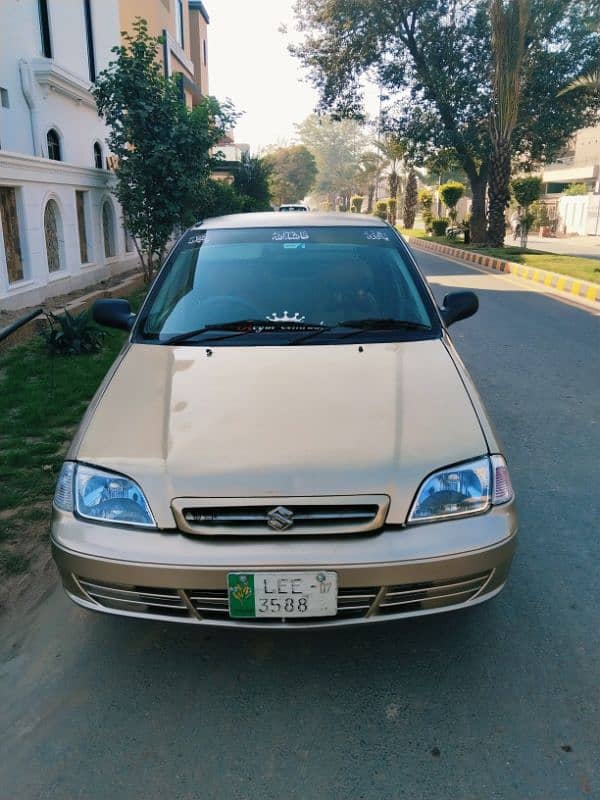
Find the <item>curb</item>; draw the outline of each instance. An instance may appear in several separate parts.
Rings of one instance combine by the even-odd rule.
[[[89,304],[94,300],[105,297],[112,297],[124,290],[129,291],[134,290],[138,286],[143,286],[143,274],[137,273],[107,289],[97,289],[73,299],[68,303],[58,308],[52,305],[52,298],[49,298],[45,307],[48,310],[59,313],[65,309],[72,311],[81,309]],[[9,338],[0,343],[0,354],[16,345],[21,344],[36,334],[43,327],[44,323],[40,316],[24,325]]]
[[[414,237],[407,237],[407,241],[411,247],[440,253],[461,260],[470,262],[506,273],[510,273],[519,278],[532,281],[554,289],[569,296],[574,296],[600,304],[600,285],[561,274],[500,259],[472,251],[468,251]]]

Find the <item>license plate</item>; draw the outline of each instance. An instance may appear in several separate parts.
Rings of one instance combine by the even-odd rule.
[[[333,616],[337,614],[337,576],[335,572],[320,571],[283,572],[228,573],[229,614],[233,618],[303,618]]]

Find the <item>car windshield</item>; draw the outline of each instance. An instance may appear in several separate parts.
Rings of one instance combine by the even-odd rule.
[[[183,237],[158,280],[143,310],[138,332],[143,339],[164,342],[176,338],[191,343],[223,326],[222,340],[247,333],[283,343],[298,335],[295,331],[313,330],[316,335],[304,338],[314,341],[337,330],[347,338],[353,323],[359,337],[380,340],[387,330],[388,339],[396,339],[410,331],[411,338],[420,338],[439,326],[430,317],[426,292],[404,257],[394,233],[381,227],[329,227],[192,230]]]

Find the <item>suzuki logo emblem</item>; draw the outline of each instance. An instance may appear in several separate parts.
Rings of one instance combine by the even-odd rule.
[[[282,506],[280,506],[266,513],[267,523],[273,530],[280,531],[285,531],[292,527],[294,523],[294,515],[291,510]]]

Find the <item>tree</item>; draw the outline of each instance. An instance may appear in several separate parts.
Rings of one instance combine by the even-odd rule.
[[[490,7],[493,76],[492,80],[493,94],[490,128],[489,220],[488,229],[488,241],[492,247],[502,247],[506,230],[505,211],[510,198],[510,189],[512,138],[519,114],[523,65],[526,49],[526,39],[529,22],[529,0],[509,0],[505,6],[505,0],[491,0]]]
[[[235,173],[233,185],[235,192],[245,198],[244,211],[267,211],[271,209],[271,201],[270,178],[272,171],[272,165],[266,160],[259,157],[253,157],[244,152]]]
[[[523,210],[520,220],[521,234],[521,247],[526,248],[527,244],[527,236],[530,223],[529,206],[540,199],[542,187],[542,181],[540,177],[534,176],[521,176],[513,179],[511,185],[512,192],[518,204]]]
[[[373,202],[377,181],[381,171],[381,166],[382,160],[380,155],[371,151],[367,151],[361,155],[358,168],[357,181],[360,190],[364,192],[367,196],[367,206],[366,213],[371,214],[373,207]]]
[[[182,102],[179,82],[174,78],[165,78],[156,56],[161,39],[149,36],[146,21],[139,19],[134,23],[134,35],[123,34],[123,45],[113,48],[116,57],[100,75],[92,89],[99,113],[109,125],[108,146],[117,159],[115,193],[122,207],[125,225],[133,237],[140,256],[145,279],[149,282],[162,262],[170,238],[176,226],[185,226],[198,216],[198,209],[202,202],[202,191],[209,177],[214,161],[210,153],[235,117],[229,104],[221,105],[213,98],[208,98],[190,112]]]
[[[370,73],[396,101],[388,125],[409,144],[409,154],[417,166],[441,150],[451,151],[467,176],[472,194],[471,240],[486,242],[486,195],[492,152],[490,121],[499,101],[494,93],[489,0],[420,0],[383,0],[361,4],[358,14],[356,0],[298,0],[294,9],[305,41],[291,49],[302,61],[320,92],[320,108],[344,117],[362,113],[361,80]],[[597,0],[531,0],[531,17],[535,22],[528,31],[516,123],[511,137],[510,156],[524,164],[551,160],[576,130],[597,120],[600,100],[586,92],[574,92],[571,96],[556,98],[556,88],[596,66],[600,35],[589,22],[597,18]]]
[[[271,172],[270,179],[270,191],[277,205],[294,202],[302,200],[313,187],[317,173],[317,168],[314,156],[304,145],[294,145],[287,147],[279,148],[267,154],[265,160]]]
[[[411,168],[408,175],[407,180],[405,195],[403,215],[403,223],[404,227],[410,229],[414,227],[417,205],[418,194],[417,193],[417,179],[415,170]]]
[[[444,204],[448,207],[449,211],[448,215],[452,222],[455,223],[457,216],[456,205],[463,196],[465,192],[465,187],[462,183],[455,181],[450,181],[440,186],[439,193]]]
[[[432,212],[433,198],[433,194],[431,190],[427,188],[422,188],[418,193],[418,203],[420,207],[423,220],[425,224],[425,230],[430,230],[432,218],[433,218]]]
[[[380,141],[376,143],[382,157],[381,169],[388,169],[388,184],[390,197],[394,199],[398,198],[401,176],[404,166],[407,153],[407,148],[406,143],[394,134],[388,133]]]
[[[301,141],[314,155],[318,171],[315,190],[318,195],[326,195],[333,205],[337,196],[345,208],[349,207],[350,197],[358,187],[361,160],[367,141],[363,125],[355,120],[347,120],[337,121],[328,116],[320,117],[312,114],[297,127]]]
[[[581,76],[572,81],[558,93],[558,97],[566,93],[580,89],[597,92],[600,91],[600,69],[598,71]]]

